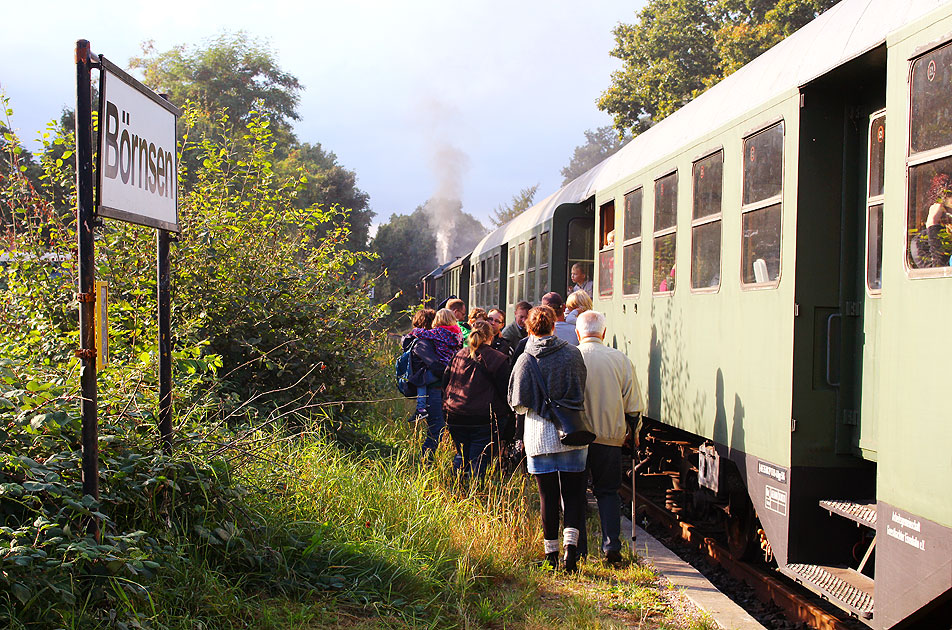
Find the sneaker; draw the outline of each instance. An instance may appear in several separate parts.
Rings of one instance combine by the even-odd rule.
[[[413,420],[417,422],[422,421],[427,421],[429,417],[428,411],[425,409],[417,409]]]

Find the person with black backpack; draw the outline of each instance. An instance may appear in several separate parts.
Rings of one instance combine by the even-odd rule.
[[[410,355],[410,376],[406,379],[408,391],[404,395],[409,395],[410,388],[415,388],[416,410],[410,421],[426,421],[427,433],[422,447],[425,458],[431,460],[445,429],[442,404],[443,400],[441,384],[443,373],[455,352],[461,345],[461,335],[454,314],[445,308],[435,312],[431,309],[423,309],[414,315],[412,321],[414,329],[401,340],[404,353]],[[401,379],[400,370],[404,356],[397,363],[399,388]]]

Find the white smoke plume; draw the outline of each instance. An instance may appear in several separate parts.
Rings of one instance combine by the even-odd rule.
[[[455,146],[446,143],[435,146],[431,160],[431,166],[437,180],[437,189],[424,206],[430,226],[436,237],[436,251],[438,263],[442,264],[451,260],[457,253],[453,247],[458,238],[456,232],[461,209],[462,183],[462,176],[469,163],[469,157]]]
[[[463,176],[470,163],[468,155],[445,138],[452,137],[459,113],[454,105],[432,98],[421,103],[420,112],[425,119],[424,126],[429,141],[430,167],[436,181],[436,189],[424,206],[430,229],[435,235],[437,261],[441,265],[461,253],[455,245],[458,240],[457,230],[462,208]]]

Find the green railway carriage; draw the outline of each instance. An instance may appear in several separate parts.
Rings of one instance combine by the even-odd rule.
[[[452,296],[460,297],[468,304],[469,277],[470,271],[469,263],[470,255],[458,257],[452,261],[442,264],[421,279],[422,291],[421,299],[429,308],[434,308],[444,303]]]
[[[649,394],[647,416],[715,445],[700,452],[701,488],[715,489],[732,475],[742,480],[781,570],[877,628],[889,628],[918,614],[948,614],[952,576],[952,413],[938,392],[950,373],[928,315],[947,315],[952,307],[952,272],[947,241],[933,245],[923,233],[937,177],[952,172],[952,76],[952,5],[935,1],[896,3],[872,0],[847,0],[632,142],[604,165],[596,181],[597,233],[596,308],[609,314],[611,341],[632,357]]]
[[[612,157],[483,239],[469,257],[472,305],[505,305],[508,318],[519,300],[537,301],[547,290],[566,292],[570,265],[577,261],[594,265],[595,308],[608,314],[608,342],[632,358],[647,399],[648,429],[681,448],[680,486],[690,497],[686,509],[722,515],[731,548],[739,554],[759,545],[773,556],[779,570],[876,628],[949,627],[952,613],[952,408],[946,400],[952,369],[944,344],[952,295],[952,0],[843,0],[832,9],[631,142]]]
[[[507,321],[513,317],[515,304],[521,301],[537,304],[545,293],[555,290],[564,295],[568,288],[571,267],[578,262],[587,269],[589,278],[593,276],[594,248],[594,191],[592,185],[600,167],[596,167],[485,237],[471,253],[472,270],[470,276],[472,283],[470,293],[473,305],[485,308],[502,308],[507,314]]]

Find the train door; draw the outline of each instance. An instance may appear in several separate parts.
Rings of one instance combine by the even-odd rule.
[[[885,157],[886,115],[885,109],[870,115],[867,145],[865,220],[860,228],[865,232],[860,236],[865,243],[865,263],[861,268],[860,286],[864,287],[863,326],[857,330],[857,345],[862,348],[861,367],[862,378],[867,384],[878,382],[878,365],[876,361],[881,316],[882,276],[882,259]],[[861,411],[856,418],[858,425],[855,435],[856,440],[851,445],[860,456],[872,460],[876,459],[878,427],[878,408],[875,388],[866,386],[860,394],[856,409]]]

